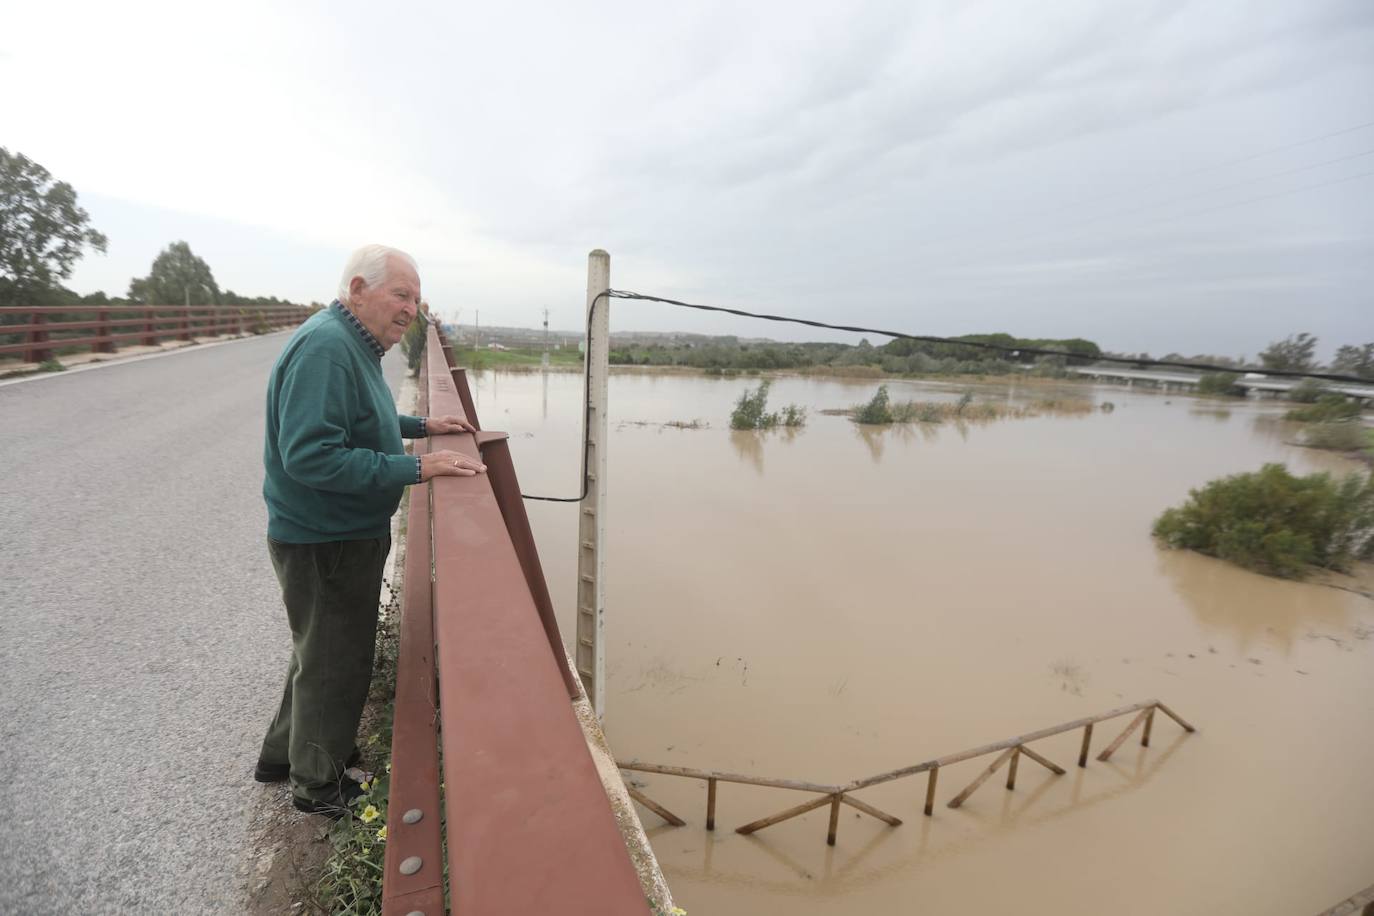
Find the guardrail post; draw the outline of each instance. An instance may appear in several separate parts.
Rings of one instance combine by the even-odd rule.
[[[604,604],[604,575],[605,489],[609,345],[609,297],[600,295],[609,288],[609,253],[597,248],[589,253],[587,297],[588,334],[585,354],[587,379],[586,428],[584,432],[583,483],[586,488],[585,497],[579,505],[576,661],[589,701],[598,718],[604,717],[605,705]]]
[[[93,345],[94,352],[111,353],[115,351],[114,341],[109,339],[111,335],[110,312],[109,308],[100,308],[97,313],[99,322],[98,337],[107,338]]]
[[[41,345],[48,341],[48,333],[45,329],[35,328],[29,332],[28,342],[30,346],[26,351],[24,357],[25,362],[34,363],[40,363],[52,357],[52,349]],[[32,315],[32,324],[39,325],[47,324],[46,314],[40,312]]]
[[[145,306],[144,311],[144,335],[141,341],[143,345],[151,346],[155,346],[158,342],[156,337],[154,319],[155,319],[155,313],[152,306]]]

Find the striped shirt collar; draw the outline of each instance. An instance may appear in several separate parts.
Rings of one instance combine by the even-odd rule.
[[[339,312],[340,316],[356,330],[364,343],[379,360],[385,355],[385,349],[370,331],[366,328],[358,317],[337,299],[330,306]]]

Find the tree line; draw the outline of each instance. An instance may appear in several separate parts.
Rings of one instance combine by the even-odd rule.
[[[81,295],[63,286],[86,251],[106,252],[108,237],[91,226],[88,212],[79,205],[77,194],[69,183],[56,180],[45,167],[23,155],[0,147],[0,306],[126,306],[187,304],[255,307],[299,304],[273,296],[246,296],[220,288],[209,265],[184,241],[171,242],[154,260],[146,276],[132,278],[125,296],[110,296],[103,292]]]

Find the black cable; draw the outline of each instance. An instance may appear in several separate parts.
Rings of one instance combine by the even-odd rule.
[[[877,334],[893,338],[968,347],[1003,352],[1014,355],[1060,356],[1075,359],[1085,359],[1084,354],[1046,348],[1013,346],[925,335],[915,335],[902,332],[857,326],[840,325],[800,318],[751,312],[725,307],[697,304],[629,291],[608,289],[595,296],[588,310],[586,358],[590,358],[590,331],[597,307],[603,299],[612,298],[657,302],[674,306],[818,328],[864,334]],[[1094,361],[1131,365],[1171,367],[1232,374],[1254,373],[1283,378],[1308,378],[1357,384],[1370,384],[1370,380],[1351,375],[1242,367],[1238,368],[1211,364],[1108,356],[1097,356]],[[527,500],[567,503],[577,503],[586,498],[590,481],[587,474],[590,413],[590,372],[584,370],[584,400],[582,474],[584,480],[579,497],[557,497],[522,495]]]
[[[608,289],[598,294],[593,300],[588,310],[587,325],[587,351],[584,358],[584,410],[583,427],[584,447],[582,457],[582,489],[579,497],[552,497],[521,494],[523,499],[535,501],[543,501],[559,503],[578,503],[585,499],[589,490],[590,480],[587,472],[590,416],[590,370],[585,366],[585,361],[590,359],[591,328],[597,306],[615,292]],[[606,345],[609,347],[609,338]]]
[[[839,325],[805,319],[749,312],[730,308],[689,303],[650,295],[611,289],[606,292],[610,297],[658,302],[677,306],[778,322],[799,324],[825,329],[867,334],[877,334],[894,338],[953,345],[1005,352],[1014,355],[1020,354],[1058,356],[1076,359],[1085,359],[1084,354],[1045,348],[1015,346],[924,335],[916,335],[895,331],[856,326]],[[1366,385],[1371,384],[1371,380],[1350,375],[1243,367],[1239,368],[1209,364],[1110,356],[1097,356],[1093,361],[1148,366],[1164,366],[1227,373],[1259,373],[1267,376],[1293,378],[1309,378]]]

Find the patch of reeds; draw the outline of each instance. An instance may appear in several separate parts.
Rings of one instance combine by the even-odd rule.
[[[972,391],[965,391],[957,402],[929,401],[891,402],[885,385],[880,387],[869,402],[846,409],[822,411],[826,413],[846,415],[859,424],[874,425],[917,423],[942,423],[948,421],[976,422],[1012,418],[1023,418],[1047,415],[1063,415],[1086,414],[1096,409],[1091,401],[1082,399],[1046,398],[1018,405],[995,402],[975,402]]]

